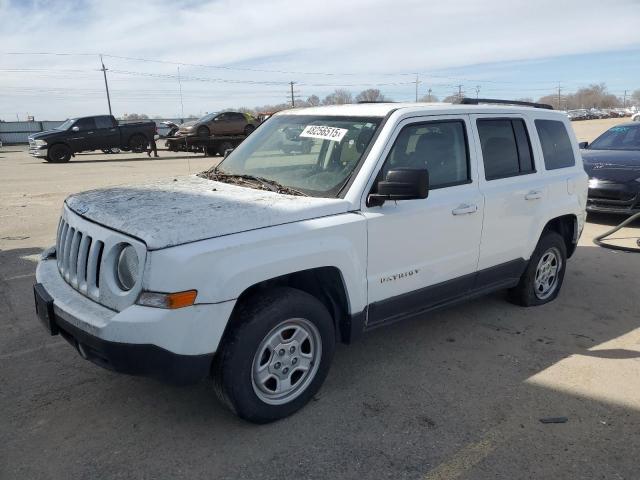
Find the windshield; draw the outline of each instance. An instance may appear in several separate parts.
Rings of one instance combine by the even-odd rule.
[[[210,120],[213,118],[218,114],[216,113],[209,113],[200,118],[197,122],[198,123],[211,121]]]
[[[620,125],[612,128],[593,141],[589,147],[590,149],[611,150],[640,150],[640,125]]]
[[[252,134],[218,166],[217,172],[229,175],[248,175],[269,180],[313,196],[328,197],[335,197],[346,183],[359,163],[363,154],[371,142],[375,132],[381,122],[382,118],[313,116],[293,115],[279,115],[271,118]]]
[[[75,119],[68,119],[60,125],[54,128],[57,130],[67,130],[72,126],[75,121]]]

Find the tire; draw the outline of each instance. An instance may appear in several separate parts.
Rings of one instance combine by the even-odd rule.
[[[558,295],[561,289],[566,269],[567,257],[565,240],[561,235],[553,231],[544,231],[525,271],[522,276],[518,285],[509,291],[510,301],[522,306],[534,306],[546,304],[554,300]]]
[[[270,422],[289,416],[305,405],[318,390],[327,376],[335,347],[335,334],[332,318],[324,305],[312,295],[293,288],[281,287],[254,295],[239,305],[233,316],[233,328],[226,334],[213,365],[212,372],[217,395],[236,415],[248,421],[261,424]],[[304,366],[308,367],[305,371],[299,367]]]
[[[53,163],[65,163],[70,161],[72,154],[71,149],[67,146],[63,144],[57,144],[50,147],[48,152],[47,161]]]
[[[200,137],[209,137],[210,135],[210,131],[208,127],[206,126],[200,126],[197,130],[197,136]]]
[[[224,157],[226,150],[232,149],[235,147],[229,142],[223,142],[218,148],[218,154],[223,157]]]
[[[244,134],[247,136],[251,134],[255,129],[255,126],[250,124],[249,124],[244,127]]]
[[[129,140],[129,147],[133,153],[141,153],[145,152],[147,148],[148,142],[147,138],[144,135],[138,134],[132,136]]]

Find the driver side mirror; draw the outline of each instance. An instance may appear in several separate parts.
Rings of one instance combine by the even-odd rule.
[[[79,131],[79,127],[77,126],[73,126],[71,130],[75,132],[78,132]]]
[[[589,144],[589,142],[580,142],[578,145],[580,149],[587,149]]]
[[[233,148],[229,148],[224,151],[224,155],[223,158],[227,158],[234,149]]]
[[[382,206],[388,200],[403,200],[424,199],[428,197],[429,185],[429,174],[427,169],[395,169],[388,172],[385,179],[378,182],[377,188],[377,192],[369,194],[367,201],[367,206]]]

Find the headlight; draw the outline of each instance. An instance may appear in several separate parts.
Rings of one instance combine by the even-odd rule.
[[[137,253],[134,247],[130,245],[126,245],[121,251],[118,257],[116,268],[117,278],[120,288],[125,291],[131,290],[135,285],[138,279],[139,261]]]
[[[34,142],[36,146],[43,146],[47,145],[47,144],[46,140],[38,139]]]

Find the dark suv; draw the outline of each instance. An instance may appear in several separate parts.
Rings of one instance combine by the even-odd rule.
[[[179,129],[179,135],[186,136],[196,135],[200,137],[208,137],[212,135],[248,135],[257,127],[257,122],[250,114],[235,112],[224,112],[220,113],[210,113],[196,121],[183,123]]]

